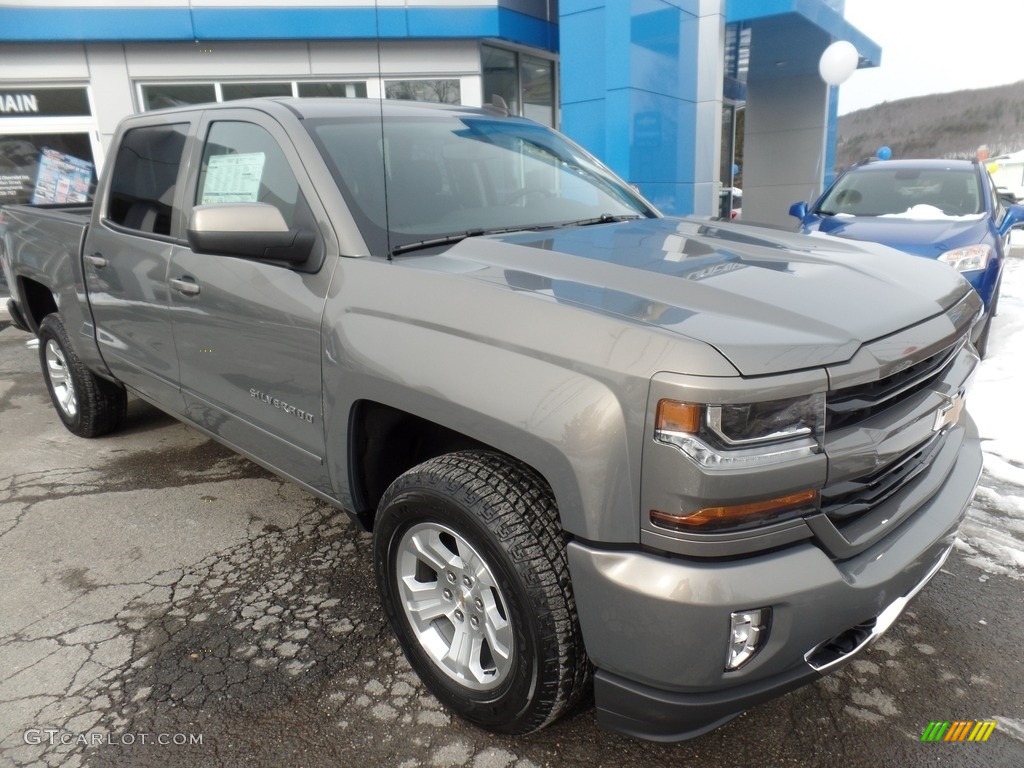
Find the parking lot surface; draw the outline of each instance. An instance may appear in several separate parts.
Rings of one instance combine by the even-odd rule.
[[[961,545],[888,635],[840,673],[761,706],[700,739],[672,746],[640,742],[600,730],[590,708],[530,737],[499,738],[450,717],[425,690],[404,660],[379,608],[372,576],[370,539],[336,510],[139,401],[131,401],[127,426],[115,435],[89,442],[68,434],[53,414],[28,335],[9,327],[0,333],[0,635],[0,766],[469,766],[481,768],[560,766],[1024,766],[1024,668],[1020,648],[1024,577],[1024,469],[1012,460],[996,462],[1001,471],[986,474]],[[921,743],[921,734],[931,721],[996,720],[997,728],[985,743]],[[1011,289],[1004,297],[1002,323],[1024,316],[1024,300]],[[999,354],[1020,353],[1004,341]]]

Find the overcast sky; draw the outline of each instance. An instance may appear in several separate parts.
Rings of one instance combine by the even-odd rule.
[[[839,113],[843,114],[881,102],[913,96],[998,85],[1024,80],[1024,0],[846,0],[845,18],[882,47],[881,67],[858,71],[839,89]]]

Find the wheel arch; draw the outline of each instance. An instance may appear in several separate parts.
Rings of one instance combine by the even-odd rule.
[[[471,404],[435,403],[431,406],[411,404],[405,408],[377,399],[359,399],[351,405],[347,427],[347,478],[355,515],[363,526],[372,531],[378,502],[389,485],[405,471],[436,456],[461,450],[486,450],[510,456],[533,468],[551,488],[557,503],[563,530],[572,535],[595,540],[633,540],[638,526],[633,510],[629,463],[625,448],[625,426],[619,404],[605,388],[602,395],[563,400],[556,413],[545,419],[545,429],[532,430],[521,426],[530,413],[502,418],[471,408]],[[578,434],[594,409],[603,412],[603,422],[596,433]],[[443,414],[448,418],[427,419],[418,413]]]
[[[445,454],[466,450],[490,451],[518,459],[538,472],[554,493],[560,510],[578,508],[582,503],[577,489],[563,479],[571,470],[565,458],[540,441],[527,436],[523,444],[503,447],[462,430],[375,400],[364,399],[354,403],[350,413],[347,449],[350,490],[359,522],[368,530],[372,530],[379,502],[392,482],[406,471],[424,462]]]
[[[33,333],[38,334],[40,324],[47,315],[58,311],[57,301],[51,289],[43,283],[31,278],[22,276],[17,278],[18,282],[18,289],[17,294],[22,298],[21,309],[25,320]]]

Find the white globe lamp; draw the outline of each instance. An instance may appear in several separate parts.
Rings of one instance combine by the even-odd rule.
[[[841,40],[831,44],[822,54],[819,63],[819,73],[824,82],[831,86],[838,86],[845,82],[856,71],[859,61],[859,55],[854,45],[850,42]]]

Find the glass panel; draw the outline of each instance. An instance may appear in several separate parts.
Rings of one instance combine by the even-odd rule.
[[[385,81],[385,98],[390,99],[397,99],[452,104],[461,104],[461,87],[459,79],[418,79],[414,80],[399,80]]]
[[[516,115],[520,113],[518,71],[515,52],[510,51],[486,45],[482,45],[482,71],[483,101],[484,105],[492,103],[492,97],[496,95],[501,97],[508,107],[510,114]]]
[[[897,168],[880,163],[856,167],[844,174],[814,211],[824,215],[844,214],[854,216],[904,215],[913,218],[934,218],[977,215],[982,212],[978,175],[974,169],[959,170],[950,168]]]
[[[87,133],[66,133],[54,134],[35,133],[29,134],[0,135],[0,205],[33,202],[74,203],[91,201],[95,190],[96,180],[91,142]],[[53,179],[54,171],[63,178]]]
[[[733,212],[740,207],[737,189],[739,182],[732,170],[739,169],[735,162],[735,127],[736,107],[730,103],[722,106],[722,125],[719,175],[720,184],[718,217],[726,220],[737,217]]]
[[[294,227],[296,207],[299,197],[298,183],[284,153],[271,135],[262,127],[249,123],[224,121],[215,123],[211,127],[204,152],[195,202],[201,204],[248,202],[268,203],[278,208],[289,227]]]
[[[583,220],[588,221],[620,216],[647,216],[652,214],[634,192],[583,151],[546,127],[523,121],[505,121],[467,115],[444,117],[394,117],[385,114],[383,137],[380,120],[309,119],[302,122],[315,138],[367,241],[378,254],[390,238],[390,247],[455,233],[541,227]]]
[[[187,123],[132,129],[125,134],[118,149],[114,165],[107,214],[110,221],[125,227],[147,233],[170,235],[172,210],[179,166],[188,131]]]
[[[554,126],[554,90],[553,61],[522,55],[521,73],[523,106],[522,115],[548,126]]]
[[[265,82],[263,83],[223,83],[221,87],[223,101],[265,97],[292,97],[292,86],[290,82]]]
[[[355,82],[315,82],[298,84],[298,93],[300,97],[327,97],[350,98],[367,98],[367,88],[365,80]]]
[[[143,111],[197,104],[216,102],[215,84],[211,83],[194,83],[190,84],[164,84],[142,85]]]
[[[0,117],[7,118],[73,116],[90,116],[91,112],[86,88],[79,87],[61,88],[18,87],[3,87],[0,91]]]

